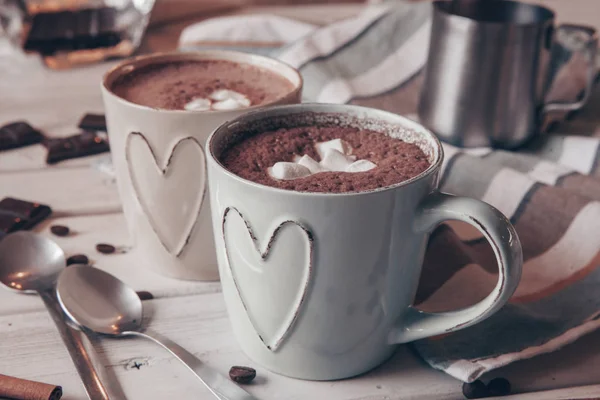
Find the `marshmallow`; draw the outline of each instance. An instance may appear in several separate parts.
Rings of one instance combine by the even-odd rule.
[[[354,162],[347,167],[345,171],[348,172],[354,173],[361,172],[365,172],[370,170],[376,167],[376,163],[375,165],[372,161],[362,159]]]
[[[347,156],[336,149],[329,148],[326,152],[321,162],[321,166],[330,171],[334,171],[343,172],[351,165],[353,161]]]
[[[294,162],[298,164],[303,166],[309,169],[310,173],[313,174],[320,172],[326,171],[326,169],[322,166],[315,160],[309,156],[305,155],[300,158],[296,160],[295,158]]]
[[[212,92],[209,97],[214,101],[212,108],[215,110],[232,110],[244,108],[249,107],[251,104],[250,100],[244,95],[235,91],[231,90],[223,89]]]
[[[243,94],[232,90],[224,89],[220,89],[212,92],[209,96],[210,99],[217,101],[221,101],[231,99],[238,101],[248,101],[247,97]]]
[[[300,178],[311,175],[311,171],[306,167],[302,165],[291,162],[277,162],[274,166],[268,169],[268,172],[270,176],[276,179],[285,180],[290,180]]]
[[[321,172],[333,171],[354,173],[359,172],[364,172],[375,168],[376,164],[368,160],[357,160],[357,156],[348,154],[353,150],[349,144],[340,139],[328,141],[315,144],[315,148],[321,157],[320,163],[307,155],[300,156],[295,154],[292,162],[278,162],[272,167],[268,169],[268,174],[273,178],[283,180],[291,180],[304,177]]]
[[[315,143],[315,148],[322,161],[324,159],[326,154],[328,150],[334,149],[338,151],[343,154],[350,155],[352,152],[352,147],[346,142],[340,139],[336,139],[325,142]]]
[[[220,101],[213,103],[212,108],[214,110],[220,111],[227,110],[235,110],[240,109],[245,107],[241,105],[236,101],[232,99],[228,99],[226,100]]]
[[[203,98],[197,97],[199,98],[195,98],[189,102],[184,106],[185,110],[192,111],[206,111],[211,109],[211,100]]]

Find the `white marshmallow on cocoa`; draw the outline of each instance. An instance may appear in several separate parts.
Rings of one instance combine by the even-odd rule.
[[[327,149],[323,158],[320,163],[322,167],[323,167],[330,171],[344,172],[348,166],[352,164],[353,160],[344,154],[339,151],[335,149]]]
[[[347,167],[345,171],[348,172],[354,173],[361,172],[365,172],[370,170],[376,167],[376,164],[368,160],[362,159],[361,160],[355,161]]]
[[[348,155],[352,153],[352,147],[346,142],[339,138],[335,139],[325,142],[320,142],[315,144],[315,148],[321,159],[323,160],[328,150],[334,149],[338,151],[343,154]]]
[[[250,100],[243,94],[232,90],[225,89],[217,90],[210,94],[209,98],[215,101],[212,105],[212,110],[232,110],[244,108],[249,107],[251,104]]]
[[[185,104],[184,109],[190,111],[206,111],[211,109],[211,104],[212,104],[211,100],[203,98],[198,97]]]
[[[325,168],[318,162],[307,155],[303,155],[302,157],[297,160],[294,160],[297,164],[302,165],[308,168],[311,173],[311,174],[315,174],[319,172],[323,172],[328,170]]]
[[[281,180],[290,180],[300,178],[311,175],[311,171],[306,167],[302,165],[291,162],[278,162],[268,169],[269,175],[273,178]]]

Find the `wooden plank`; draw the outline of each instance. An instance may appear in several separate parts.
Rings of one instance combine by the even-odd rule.
[[[114,275],[138,291],[142,290],[151,292],[156,298],[194,294],[220,292],[220,282],[201,282],[177,280],[156,274],[134,248],[123,254],[101,254],[95,250],[95,245],[99,243],[108,243],[120,248],[127,248],[130,244],[129,236],[123,215],[119,213],[105,215],[69,217],[53,219],[46,221],[35,230],[49,237],[58,243],[65,252],[66,256],[77,254],[86,254],[93,265]],[[7,315],[44,309],[43,305],[37,297],[25,295],[6,290],[0,290],[0,315]],[[67,225],[74,233],[67,237],[58,237],[49,233],[49,227],[54,224]]]
[[[117,62],[106,63],[65,71],[57,71],[41,68],[37,59],[31,57],[15,61],[16,66],[2,71],[2,78],[0,82],[0,93],[9,95],[0,95],[0,125],[23,119],[44,132],[47,137],[60,137],[72,135],[79,132],[77,125],[81,117],[86,113],[104,113],[103,108],[100,87],[102,75]],[[46,150],[41,144],[4,152],[0,155],[0,172],[32,170],[46,168]],[[57,164],[51,169],[71,168],[75,166],[87,166],[99,157],[95,156],[66,161]]]
[[[0,125],[17,120],[23,119],[42,130],[50,137],[66,136],[77,132],[77,124],[84,113],[89,112],[103,113],[103,108],[100,87],[102,75],[117,62],[102,63],[66,71],[58,71],[42,68],[34,58],[29,58],[25,60],[19,60],[18,68],[12,68],[7,71],[3,71],[3,78],[0,82],[0,93],[11,93],[0,97]]]
[[[44,146],[39,144],[24,147],[3,152],[0,157],[0,174],[40,169],[58,169],[80,167],[88,167],[102,158],[110,153],[105,153],[96,155],[73,159],[63,161],[53,165],[46,165],[47,150]]]
[[[207,294],[149,301],[145,303],[146,323],[154,330],[167,336],[198,356],[205,362],[226,375],[230,365],[248,365],[256,368],[259,376],[255,385],[248,386],[248,390],[261,399],[416,399],[427,398],[446,399],[455,398],[460,386],[454,379],[424,366],[404,347],[391,362],[369,374],[350,380],[335,382],[311,382],[287,378],[272,373],[250,361],[240,350],[230,330],[221,294]],[[0,317],[0,355],[0,373],[51,382],[63,385],[66,400],[85,399],[84,394],[66,352],[62,347],[48,316],[42,311],[32,313]],[[159,347],[141,339],[122,340],[106,338],[96,347],[109,375],[115,375],[127,399],[158,399],[167,398],[186,399],[211,398],[201,384],[181,365]],[[426,385],[415,385],[414,382],[430,382]]]
[[[261,399],[285,400],[308,399],[387,400],[424,399],[461,399],[461,383],[447,375],[429,368],[405,346],[400,346],[394,357],[382,366],[364,375],[351,379],[332,382],[312,382],[287,378],[270,372],[251,361],[242,353],[231,332],[221,293],[167,298],[145,302],[145,325],[177,342],[225,375],[231,365],[248,365],[258,369],[257,383],[247,389]],[[127,398],[159,399],[164,398],[190,399],[210,398],[204,388],[186,369],[160,348],[142,339],[116,339],[104,338],[96,347],[112,386],[117,382]],[[50,319],[43,310],[0,317],[0,373],[64,385],[66,399],[85,399],[84,392]],[[600,331],[558,352],[517,363],[498,372],[510,380],[516,394],[505,398],[533,400],[579,398],[600,396],[600,385],[571,389],[560,389],[554,398],[548,388],[561,388],[573,384],[588,385],[597,378],[600,370],[600,351],[589,351],[600,347]],[[586,354],[575,363],[572,354]],[[522,393],[546,389],[540,394]]]
[[[43,203],[52,207],[56,216],[119,212],[121,207],[116,184],[113,178],[106,174],[88,167],[81,168],[65,168],[33,170],[0,174],[0,198],[10,196],[30,201]]]

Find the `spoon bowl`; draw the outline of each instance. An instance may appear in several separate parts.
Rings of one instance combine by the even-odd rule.
[[[66,264],[64,252],[54,241],[43,236],[28,232],[17,232],[6,236],[0,243],[0,282],[9,289],[30,293],[35,293],[53,285],[60,271],[64,269]]]
[[[131,331],[140,331],[142,321],[142,303],[135,291],[117,278],[99,269],[87,266],[73,266],[63,271],[57,283],[57,292],[59,301],[66,314],[78,324],[98,333],[115,336],[121,335]]]

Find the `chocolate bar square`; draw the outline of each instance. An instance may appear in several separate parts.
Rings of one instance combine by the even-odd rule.
[[[0,210],[0,238],[4,234],[10,233],[18,230],[24,226],[26,220],[23,219],[16,214]]]
[[[79,122],[78,127],[84,130],[89,131],[102,131],[106,132],[107,130],[105,116],[101,114],[85,114]]]
[[[101,47],[111,47],[117,45],[121,40],[120,34],[116,31],[118,10],[111,7],[81,9],[74,11],[42,12],[34,15],[31,22],[31,27],[24,48],[29,51],[36,51],[46,55],[51,55],[60,51],[71,51],[83,49],[93,49]]]
[[[86,131],[79,134],[64,138],[54,139],[47,139],[44,143],[48,150],[47,160],[47,164],[52,164],[69,159],[82,157],[101,153],[109,151],[109,145],[107,140],[99,135],[93,132]]]
[[[17,148],[41,142],[44,138],[43,134],[24,121],[19,121],[0,127],[0,151]]]
[[[4,234],[10,233],[19,230],[26,230],[30,229],[48,217],[52,211],[50,207],[46,205],[26,201],[14,198],[7,197],[0,201],[0,238]]]

